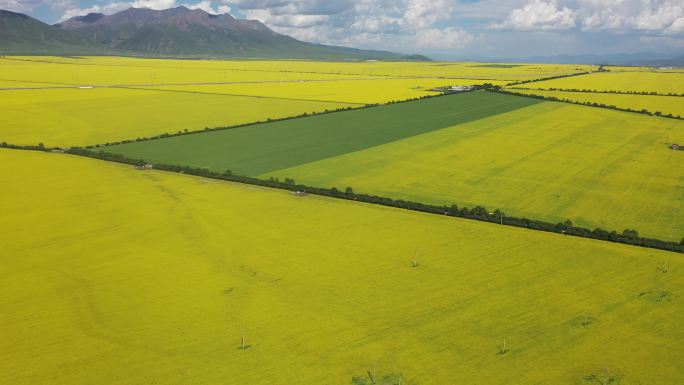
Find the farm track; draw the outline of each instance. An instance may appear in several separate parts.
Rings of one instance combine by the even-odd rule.
[[[120,87],[123,88],[136,90],[151,91],[168,92],[177,93],[194,94],[235,97],[243,97],[261,99],[287,100],[292,101],[320,102],[325,103],[333,103],[343,105],[351,105],[362,106],[367,105],[363,103],[343,101],[322,100],[316,99],[292,98],[269,96],[259,95],[237,94],[229,93],[207,92],[198,91],[182,90],[158,89],[153,89],[134,87]]]
[[[325,82],[354,81],[376,81],[399,80],[404,80],[407,78],[385,78],[381,79],[371,78],[354,78],[352,79],[326,79],[292,80],[276,80],[254,81],[211,82],[174,83],[153,83],[131,84],[101,84],[97,85],[89,84],[37,87],[18,87],[0,88],[0,91],[44,90],[55,89],[82,89],[86,87],[90,89],[107,88],[121,88],[146,87],[190,86],[219,85],[254,84],[306,83]],[[5,80],[8,81],[18,81],[16,80]],[[39,82],[27,81],[33,83]]]

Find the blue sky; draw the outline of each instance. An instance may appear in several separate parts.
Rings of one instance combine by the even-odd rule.
[[[26,13],[49,23],[90,12],[113,13],[132,6],[161,9],[182,5],[215,13],[230,13],[237,17],[260,20],[275,30],[306,41],[355,47],[427,54],[434,57],[453,58],[478,56],[483,57],[526,57],[535,55],[632,53],[637,52],[684,53],[684,0],[201,0],[0,0],[0,8]]]

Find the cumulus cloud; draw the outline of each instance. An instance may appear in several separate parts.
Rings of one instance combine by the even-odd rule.
[[[51,1],[39,0],[0,0],[0,9],[24,13],[28,13],[32,11],[39,5],[45,4],[54,9],[64,9],[75,5],[75,0],[55,0]]]
[[[36,5],[31,2],[15,0],[0,0],[0,9],[2,9],[17,12],[30,12]],[[34,2],[39,4],[39,1]]]
[[[666,34],[684,34],[684,17],[680,17],[672,23],[665,31]]]
[[[560,7],[555,0],[543,1],[545,0],[532,0],[521,8],[513,10],[503,22],[490,25],[492,29],[508,29],[524,31],[539,30],[557,30],[573,28],[576,24],[574,11],[567,7]]]
[[[90,13],[112,14],[132,7],[139,8],[144,8],[160,10],[171,8],[182,5],[175,0],[136,0],[134,1],[112,2],[104,4],[98,4],[88,7],[75,7],[65,8],[64,12],[60,18],[60,22],[76,16],[81,16]],[[200,9],[213,14],[229,13],[231,10],[230,6],[224,4],[214,7],[212,0],[203,0],[196,3],[187,3],[181,4],[190,9]]]
[[[488,25],[492,29],[503,29],[524,31],[547,30],[562,30],[577,29],[583,31],[600,31],[618,33],[637,32],[661,34],[674,34],[681,33],[684,16],[684,0],[529,0],[522,7],[512,10],[503,21]]]
[[[335,0],[224,0],[224,2],[242,11],[247,18],[259,20],[278,32],[290,35],[301,40],[327,44],[357,46],[361,47],[398,50],[433,49],[445,50],[461,48],[471,43],[474,39],[472,35],[464,30],[453,26],[440,26],[441,22],[448,23],[453,15],[455,0]]]
[[[457,28],[452,28],[440,29],[431,28],[427,29],[421,30],[415,35],[413,46],[428,49],[433,49],[442,50],[463,48],[473,42],[474,38],[471,34]]]

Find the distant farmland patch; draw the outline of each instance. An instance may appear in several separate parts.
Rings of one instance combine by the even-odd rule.
[[[482,64],[478,65],[474,65],[470,67],[489,68],[514,68],[523,66],[524,65],[514,64]]]
[[[142,158],[152,162],[187,165],[221,171],[229,169],[238,174],[253,176],[370,148],[416,135],[530,106],[540,102],[534,99],[483,92],[472,92],[411,102],[285,121],[212,132],[107,147],[108,152],[119,153],[132,158]]]

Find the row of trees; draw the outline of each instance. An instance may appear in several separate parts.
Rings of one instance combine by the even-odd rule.
[[[649,91],[631,91],[609,90],[582,89],[572,88],[556,88],[553,87],[549,88],[538,88],[538,90],[543,91],[575,92],[582,93],[591,93],[614,94],[634,95],[657,96],[670,96],[683,97],[684,93],[661,93]]]
[[[532,98],[560,102],[568,103],[587,106],[610,109],[626,112],[638,113],[653,116],[665,117],[673,119],[684,120],[684,119],[681,115],[665,114],[660,111],[652,112],[645,109],[637,110],[626,107],[618,107],[614,105],[609,105],[601,103],[581,101],[564,98],[560,98],[553,96],[522,93],[502,89],[498,87],[496,88],[492,88],[491,91],[506,94]]]
[[[555,76],[544,78],[536,79],[520,81],[507,84],[509,86],[526,84],[544,81],[559,79],[578,76],[587,75],[592,73],[591,71],[589,72],[584,72],[562,75]],[[603,71],[598,71],[601,72]]]
[[[109,142],[85,147],[90,149],[137,142],[141,142],[160,139],[179,136],[198,134],[203,132],[220,131],[263,124],[267,123],[285,121],[340,112],[377,107],[383,105],[397,104],[444,96],[447,94],[438,94],[436,95],[427,95],[416,98],[388,102],[383,104],[378,103],[372,104],[368,104],[357,107],[344,107],[336,109],[326,109],[320,112],[304,113],[292,116],[280,118],[268,118],[264,120],[228,126],[224,126],[212,128],[206,127],[202,130],[197,130],[191,131],[187,129],[179,131],[175,133],[166,133],[149,137],[139,137],[135,139],[118,141],[119,142]]]
[[[330,188],[315,187],[298,184],[291,178],[286,178],[283,182],[274,177],[266,180],[236,175],[229,170],[219,173],[207,169],[184,166],[158,164],[153,167],[159,170],[187,174],[209,178],[305,193],[356,201],[440,215],[463,218],[511,226],[601,240],[632,245],[684,253],[684,237],[679,243],[650,238],[641,237],[635,229],[626,229],[621,233],[598,228],[593,230],[576,226],[570,220],[555,224],[548,222],[524,218],[508,216],[502,210],[488,211],[484,206],[477,206],[473,208],[459,207],[455,204],[450,206],[440,206],[373,195],[355,193],[350,186],[343,191],[334,187]],[[120,154],[115,154],[102,151],[94,151],[85,148],[55,149],[48,148],[42,145],[34,146],[19,146],[1,142],[0,148],[40,151],[48,152],[57,150],[61,152],[140,167],[147,164],[146,160],[127,158]]]
[[[334,113],[362,109],[380,107],[378,106],[398,104],[446,96],[450,94],[449,92],[444,92],[439,94],[433,95],[428,94],[420,97],[400,100],[394,100],[383,103],[368,104],[357,107],[344,107],[332,110],[326,109],[320,112],[305,113],[293,116],[281,118],[268,118],[265,120],[228,126],[217,127],[213,128],[205,127],[203,130],[191,131],[187,129],[179,131],[175,133],[166,133],[149,137],[139,137],[135,139],[112,142],[88,146],[86,148],[91,149],[116,145],[147,141],[179,136],[197,134],[205,132],[226,130],[257,125],[274,122],[284,121]],[[489,89],[497,87],[490,83],[483,83],[485,84],[474,85],[469,92]]]
[[[45,151],[49,151],[49,149],[45,147],[43,143],[40,143],[36,146],[23,146],[8,144],[8,143],[4,141],[0,143],[0,148],[16,149],[21,150]]]
[[[261,186],[362,202],[440,215],[465,218],[469,219],[568,235],[665,250],[684,253],[684,239],[679,243],[641,237],[636,230],[627,229],[620,233],[599,228],[593,230],[576,226],[570,221],[555,224],[537,220],[508,216],[503,211],[497,210],[491,212],[481,205],[473,208],[460,207],[456,205],[446,206],[434,205],[374,195],[355,193],[351,187],[344,189],[315,187],[297,184],[294,179],[288,178],[282,181],[274,177],[266,180],[236,175],[229,170],[222,173],[214,172],[207,169],[183,166],[158,164],[153,167],[160,170],[193,175],[209,178]],[[102,151],[97,152],[80,148],[73,148],[66,151],[71,154],[138,166],[146,165],[145,161],[141,159],[129,159],[120,154],[113,154]]]

